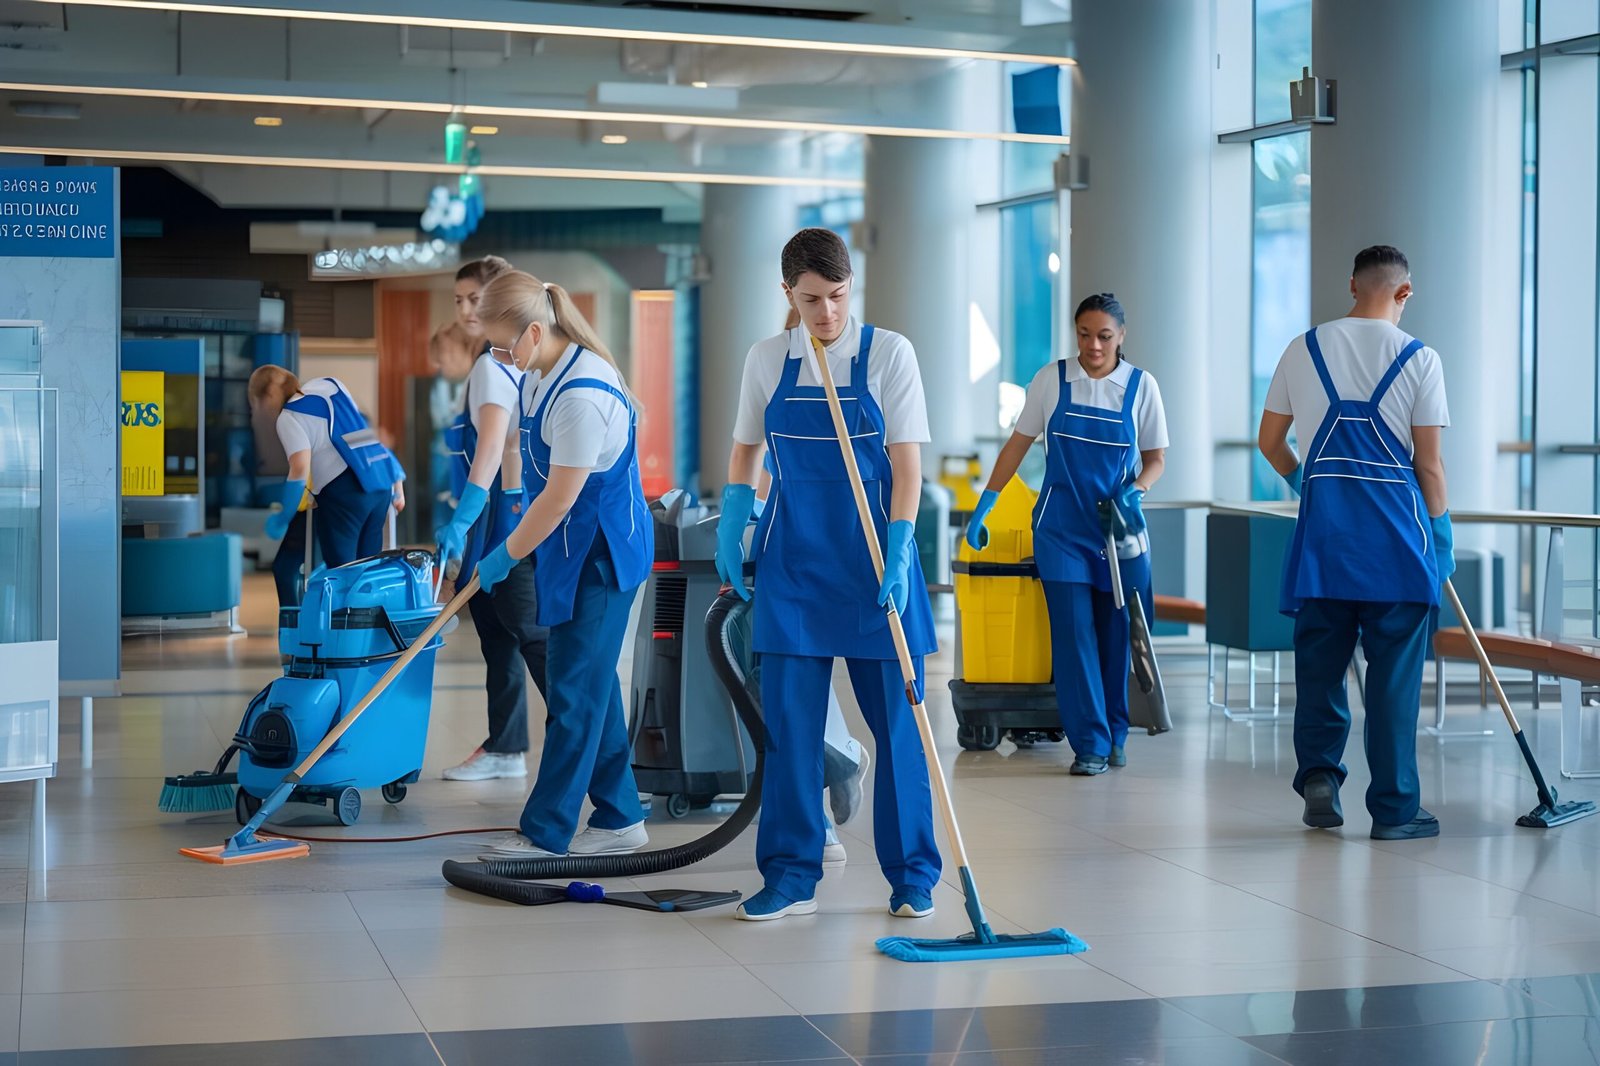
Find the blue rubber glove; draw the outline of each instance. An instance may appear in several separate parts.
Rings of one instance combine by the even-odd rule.
[[[1302,491],[1302,484],[1303,464],[1298,464],[1288,475],[1282,475],[1292,494],[1296,497],[1300,496]]]
[[[914,526],[911,521],[902,519],[891,522],[888,528],[888,544],[884,559],[884,573],[878,597],[878,604],[885,607],[892,601],[896,614],[903,614],[909,596],[909,575],[915,549],[914,540]]]
[[[1456,563],[1453,551],[1453,528],[1450,513],[1446,512],[1430,519],[1431,524],[1434,556],[1439,574],[1439,580],[1441,585],[1452,576],[1456,569]]]
[[[1146,493],[1133,482],[1122,489],[1117,499],[1117,507],[1121,514],[1128,535],[1138,535],[1146,530],[1146,521],[1142,511],[1142,502]]]
[[[288,528],[299,508],[305,492],[306,484],[304,480],[290,479],[283,483],[280,499],[281,509],[269,514],[264,524],[264,532],[270,539],[281,540],[285,535]]]
[[[487,490],[469,481],[463,490],[450,522],[436,531],[436,541],[441,562],[462,558],[466,536],[487,504],[488,498]]]
[[[997,502],[999,493],[992,490],[985,490],[981,495],[968,523],[965,535],[966,542],[975,550],[983,551],[989,543],[989,534],[985,526],[985,520]]]
[[[746,484],[728,484],[723,489],[715,555],[716,568],[721,579],[747,601],[751,598],[744,579],[744,535],[755,506],[755,491],[753,486]]]
[[[479,561],[475,570],[481,590],[488,593],[503,580],[516,563],[510,556],[506,545],[502,543],[494,548]]]

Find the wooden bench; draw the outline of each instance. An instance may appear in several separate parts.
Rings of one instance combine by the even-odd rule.
[[[1600,685],[1600,650],[1536,638],[1483,630],[1478,635],[1492,666],[1529,671],[1533,676],[1533,706],[1537,709],[1539,701],[1538,679],[1542,675],[1573,679],[1587,685]],[[1474,661],[1476,657],[1464,630],[1459,627],[1446,627],[1436,631],[1433,650],[1438,661],[1448,659]],[[1480,703],[1488,705],[1487,680],[1480,667]]]
[[[1154,615],[1157,620],[1194,625],[1204,625],[1206,621],[1206,609],[1203,603],[1185,598],[1160,594],[1154,594]]]

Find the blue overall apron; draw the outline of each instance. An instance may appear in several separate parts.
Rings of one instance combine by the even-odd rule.
[[[1114,498],[1136,477],[1140,462],[1134,406],[1143,372],[1134,367],[1128,379],[1120,412],[1073,402],[1065,359],[1058,364],[1059,398],[1045,431],[1046,469],[1033,517],[1035,561],[1043,584],[1051,626],[1054,681],[1062,724],[1076,756],[1108,758],[1112,746],[1123,746],[1128,730],[1127,679],[1132,659],[1127,612],[1116,609],[1111,595],[1110,568],[1098,502]],[[1124,590],[1139,590],[1143,603],[1151,603],[1149,552],[1135,548],[1139,553],[1119,561]],[[1119,547],[1119,555],[1131,553],[1128,547]]]
[[[317,511],[312,526],[326,565],[337,567],[382,551],[384,527],[392,500],[394,483],[405,479],[404,471],[391,451],[380,442],[342,383],[333,377],[319,378],[333,389],[330,395],[303,394],[287,402],[284,409],[325,420],[328,424],[329,442],[348,468],[327,484],[314,487]]]
[[[789,354],[778,386],[765,409],[766,437],[774,472],[770,496],[752,537],[758,587],[754,610],[753,647],[762,657],[761,685],[768,739],[756,857],[766,885],[797,901],[812,898],[821,870],[825,825],[822,809],[824,733],[833,660],[844,657],[859,705],[877,743],[874,837],[880,865],[889,884],[931,890],[942,869],[932,822],[930,782],[914,717],[905,703],[904,686],[884,609],[876,604],[880,583],[864,545],[862,528],[823,387],[797,384],[807,342],[798,328],[789,333]],[[849,381],[836,387],[881,546],[886,543],[892,482],[883,415],[868,387],[873,326],[864,325]],[[920,561],[913,554],[903,626],[921,686],[922,658],[938,648]]]
[[[503,489],[501,480],[497,475],[489,488],[487,502],[467,536],[460,565],[460,581],[464,582],[473,571],[478,560],[501,544],[520,521],[521,514],[513,508],[523,502],[522,494],[507,494]],[[466,485],[478,444],[478,433],[472,421],[472,398],[469,384],[464,394],[462,410],[444,431],[445,448],[451,453],[450,490],[453,498],[459,500]],[[495,359],[494,367],[505,375],[520,395],[520,385],[516,372]]]
[[[1330,773],[1341,784],[1347,772],[1342,760],[1351,722],[1344,679],[1358,639],[1367,658],[1365,744],[1372,781],[1365,800],[1376,824],[1403,825],[1415,818],[1421,800],[1414,742],[1427,644],[1439,600],[1439,581],[1428,514],[1408,452],[1380,414],[1380,402],[1423,342],[1414,339],[1401,350],[1366,401],[1342,399],[1334,386],[1313,328],[1305,336],[1309,356],[1328,397],[1329,410],[1305,454],[1298,519],[1284,567],[1280,609],[1295,616],[1296,689],[1295,744],[1298,767],[1293,787],[1300,792],[1311,773]]]
[[[627,448],[610,470],[591,472],[576,502],[553,532],[535,550],[533,562],[539,624],[551,626],[548,657],[549,715],[538,775],[520,820],[521,831],[540,848],[564,854],[573,835],[586,793],[594,804],[590,826],[619,830],[644,819],[633,771],[617,671],[634,594],[649,574],[654,556],[654,529],[642,489],[636,451],[636,416],[626,395],[618,387],[595,377],[568,377],[583,351],[579,346],[564,362],[537,408],[521,422],[526,484],[532,501],[548,486],[552,452],[543,435],[544,420],[553,403],[565,392],[590,388],[615,396],[631,413]]]

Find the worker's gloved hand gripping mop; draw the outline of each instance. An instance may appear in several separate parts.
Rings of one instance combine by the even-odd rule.
[[[289,839],[256,837],[266,821],[280,809],[303,778],[355,723],[386,689],[430,643],[479,588],[476,574],[472,578],[395,660],[365,695],[335,724],[302,762],[287,774],[245,825],[221,846],[179,849],[181,854],[202,861],[226,865],[305,856],[310,852],[307,843]]]
[[[1547,785],[1513,710],[1473,626],[1451,582],[1448,578],[1442,586],[1461,623],[1484,675],[1489,679],[1505,717],[1536,785],[1539,804],[1528,814],[1518,818],[1516,824],[1521,827],[1549,829],[1595,814],[1598,809],[1593,801],[1558,802],[1557,793]]]
[[[901,961],[926,962],[1078,953],[1088,949],[1085,943],[1060,927],[1040,933],[996,934],[987,922],[961,836],[926,710],[917,693],[915,669],[900,619],[891,601],[886,607],[889,626],[904,679],[906,697],[919,729],[933,791],[959,870],[966,909],[973,926],[972,934],[952,939],[880,938],[875,944],[881,952]],[[816,356],[816,370],[822,383],[871,559],[880,582],[884,572],[883,553],[875,535],[875,526],[825,352],[821,343],[810,337]]]

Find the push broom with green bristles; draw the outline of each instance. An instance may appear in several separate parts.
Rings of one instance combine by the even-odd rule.
[[[875,941],[878,949],[893,959],[910,962],[933,962],[1071,954],[1086,951],[1088,945],[1061,927],[1038,933],[996,934],[987,920],[970,866],[924,704],[918,695],[916,673],[899,615],[891,602],[886,607],[889,626],[905,684],[905,694],[918,727],[934,794],[957,865],[967,913],[974,932],[957,938],[933,939],[886,937]],[[884,572],[883,554],[874,532],[875,526],[825,352],[821,343],[813,337],[818,374],[822,383],[870,556],[880,581]]]

